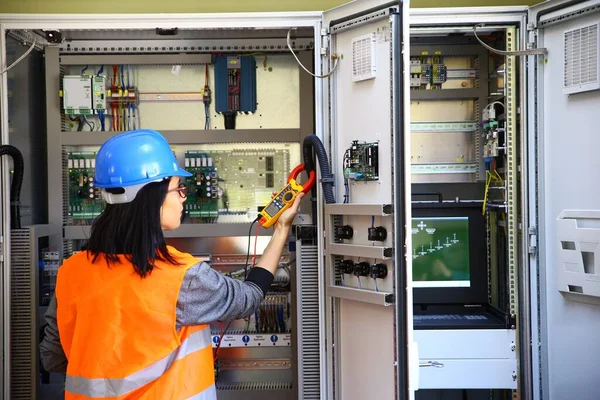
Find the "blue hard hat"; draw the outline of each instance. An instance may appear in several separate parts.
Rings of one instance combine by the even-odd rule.
[[[174,176],[188,177],[193,175],[181,168],[180,168],[167,140],[158,132],[153,130],[134,130],[117,135],[105,142],[99,150],[96,157],[95,174],[94,182],[98,188],[119,188],[136,187],[135,192],[146,184]]]

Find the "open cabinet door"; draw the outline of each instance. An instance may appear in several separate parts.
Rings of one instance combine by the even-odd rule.
[[[539,243],[541,330],[542,355],[541,359],[543,391],[539,398],[550,399],[575,398],[581,400],[597,399],[600,392],[600,383],[597,363],[600,345],[597,334],[600,330],[600,187],[598,181],[600,137],[596,124],[600,101],[600,25],[599,1],[558,1],[532,8],[530,24],[536,27],[539,48],[546,47],[548,54],[531,65],[536,91],[531,91],[530,106],[536,108],[536,130],[529,133],[537,139],[537,200],[532,198],[533,206],[537,206],[539,223],[537,242],[532,239],[532,250]]]
[[[10,238],[11,231],[10,226],[10,170],[9,157],[0,156],[0,281],[2,293],[0,293],[0,325],[2,329],[2,340],[1,345],[4,357],[0,369],[0,385],[2,398],[8,398],[8,386],[4,383],[10,379],[10,338],[9,334],[10,318],[10,304],[6,304],[6,299],[10,299],[10,241],[3,238]],[[8,84],[7,75],[4,71],[8,66],[8,62],[6,50],[6,31],[0,23],[0,146],[8,144],[9,138],[8,99]]]
[[[418,361],[412,346],[412,279],[411,259],[407,259],[405,249],[411,245],[406,225],[410,218],[410,176],[406,73],[407,57],[403,50],[408,48],[408,2],[356,1],[325,13],[322,33],[325,37],[322,52],[331,72],[328,79],[321,80],[323,87],[324,136],[330,147],[331,163],[335,179],[335,204],[325,204],[326,319],[328,399],[412,399],[417,368],[409,368]]]

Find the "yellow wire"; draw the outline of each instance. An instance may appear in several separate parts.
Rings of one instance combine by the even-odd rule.
[[[482,215],[485,215],[486,208],[488,195],[489,187],[490,182],[491,184],[491,175],[488,170],[487,172],[486,170],[486,180],[484,196],[482,208]]]

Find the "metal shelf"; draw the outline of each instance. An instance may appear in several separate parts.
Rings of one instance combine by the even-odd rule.
[[[198,64],[211,64],[211,54],[124,54],[120,55],[110,54],[105,54],[87,55],[83,55],[61,55],[60,62],[63,65],[117,65],[121,64],[132,65],[175,65]]]
[[[387,247],[359,245],[343,244],[338,244],[330,243],[326,250],[329,255],[337,255],[370,258],[385,260],[392,257],[392,248]]]
[[[301,142],[301,134],[300,129],[244,129],[224,130],[166,130],[160,132],[165,136],[169,143],[178,145],[191,144],[230,143],[247,142],[263,143],[276,142]],[[73,132],[60,132],[61,144],[65,146],[90,146],[95,145],[100,146],[108,139],[122,132],[112,131],[77,131]]]
[[[247,236],[250,223],[225,223],[221,224],[182,224],[181,227],[173,231],[165,231],[164,236],[167,238],[185,238],[208,237],[216,237]],[[64,239],[75,240],[84,240],[89,238],[91,229],[90,225],[69,225],[64,227]],[[258,236],[272,236],[272,230],[267,230],[261,227]]]
[[[330,204],[325,206],[326,215],[347,215],[388,216],[393,213],[393,206],[389,204]]]
[[[354,288],[329,285],[326,289],[327,296],[337,298],[350,300],[384,306],[389,306],[393,304],[393,293],[379,292]]]
[[[411,132],[415,133],[416,132],[473,132],[478,130],[477,121],[463,121],[461,122],[413,122],[410,124]]]
[[[414,174],[474,174],[478,172],[478,164],[474,163],[432,163],[428,164],[411,164],[411,173]]]
[[[427,101],[450,100],[457,100],[478,99],[481,93],[481,89],[475,88],[471,89],[452,89],[430,90],[414,90],[410,91],[410,97],[411,101],[420,101],[418,100]]]
[[[237,334],[224,334],[222,341],[221,348],[259,347],[291,347],[291,333],[239,333]],[[216,348],[219,342],[220,335],[217,331],[210,334],[213,348]]]

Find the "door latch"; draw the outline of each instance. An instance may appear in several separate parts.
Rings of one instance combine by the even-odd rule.
[[[425,363],[419,363],[419,367],[426,367],[443,368],[444,366],[444,364],[436,361],[429,361]]]

